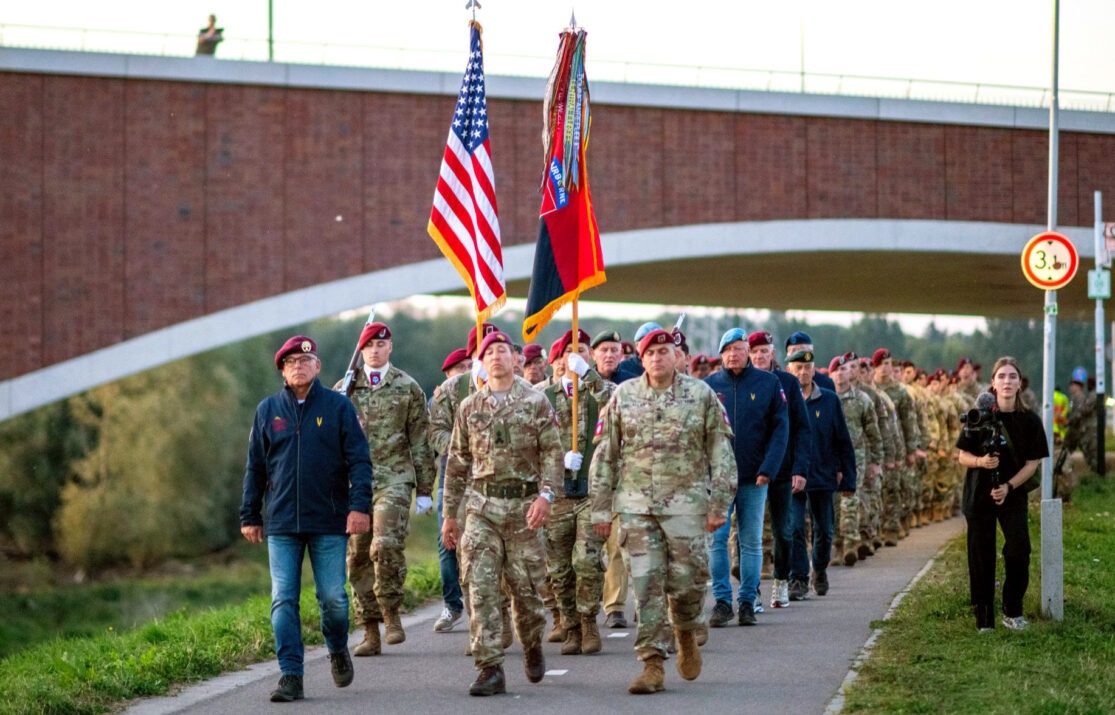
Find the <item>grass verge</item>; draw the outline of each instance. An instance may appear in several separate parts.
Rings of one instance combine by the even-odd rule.
[[[275,656],[271,627],[269,589],[266,585],[255,589],[255,595],[224,605],[185,605],[129,630],[103,624],[94,635],[59,637],[31,646],[0,660],[0,713],[97,713],[117,709],[130,699],[165,694],[176,686],[205,679]],[[421,544],[408,552],[409,565],[403,605],[409,610],[441,594],[436,551],[425,544],[436,530],[436,520],[415,520],[410,537]],[[319,611],[313,595],[312,576],[307,567],[301,603],[303,638],[307,644],[320,644]],[[80,613],[82,606],[74,594],[93,595],[102,593],[102,585],[81,590],[67,589],[67,595],[57,597],[62,606]],[[197,589],[196,578],[179,581],[177,590]],[[110,589],[107,601],[129,600],[131,596],[121,599]],[[111,589],[128,591],[129,584],[119,584]],[[174,590],[171,584],[159,587]]]
[[[1115,480],[1090,475],[1076,491],[1072,508],[1064,510],[1064,619],[1060,623],[1041,619],[1040,522],[1037,509],[1031,506],[1031,581],[1023,609],[1031,624],[1026,632],[1013,632],[999,625],[993,633],[977,634],[968,599],[967,561],[963,537],[950,544],[934,567],[904,600],[891,619],[881,624],[882,633],[854,683],[847,689],[844,706],[846,713],[977,713],[1083,714],[1115,713],[1115,613],[1115,521]]]

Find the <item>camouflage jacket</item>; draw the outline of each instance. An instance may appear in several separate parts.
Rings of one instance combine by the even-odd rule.
[[[896,414],[893,403],[887,395],[873,385],[866,386],[860,385],[856,388],[861,390],[873,400],[883,445],[883,464],[890,464],[898,461],[904,457],[905,451],[897,432]]]
[[[448,451],[456,413],[463,399],[476,391],[470,373],[466,372],[447,379],[435,389],[429,407],[429,430],[428,441],[436,455],[445,455]]]
[[[900,460],[913,453],[919,448],[920,438],[914,404],[910,395],[903,384],[893,381],[886,384],[876,384],[877,388],[886,393],[894,404],[898,417],[898,426],[904,448],[900,452]]]
[[[593,523],[610,523],[614,513],[670,515],[726,515],[728,503],[734,497],[737,477],[728,419],[714,391],[703,382],[686,376],[675,376],[672,386],[662,391],[654,390],[645,375],[625,382],[618,387],[603,412],[596,429],[597,446],[590,468]]]
[[[882,465],[884,451],[873,399],[856,387],[850,387],[847,391],[838,394],[844,411],[845,419],[855,452],[858,470],[865,478],[868,464]]]
[[[481,481],[522,482],[539,483],[539,488],[552,487],[561,481],[564,472],[562,447],[554,412],[545,395],[533,389],[526,380],[516,378],[505,398],[498,401],[487,384],[465,399],[457,410],[450,442],[445,474],[443,514],[455,514],[469,484]],[[470,506],[473,499],[486,499],[476,491],[470,493]]]
[[[572,442],[572,397],[560,383],[546,385],[543,391],[553,406],[556,413],[563,451],[578,451],[584,456],[580,472],[564,471],[564,479],[554,489],[559,496],[566,496],[566,486],[583,497],[587,491],[587,476],[595,448],[593,434],[600,415],[617,387],[612,381],[605,380],[594,370],[590,370],[582,380],[583,387],[578,393],[578,443],[574,449]],[[596,403],[596,410],[590,410],[590,399]],[[597,412],[596,419],[589,419],[590,411]]]
[[[362,368],[356,372],[351,399],[370,446],[371,457],[375,470],[375,487],[393,484],[414,484],[418,496],[431,496],[436,478],[434,458],[428,444],[428,417],[425,396],[417,382],[403,371],[391,365],[375,389],[369,384],[366,372]],[[338,389],[341,383],[337,382],[333,389]]]

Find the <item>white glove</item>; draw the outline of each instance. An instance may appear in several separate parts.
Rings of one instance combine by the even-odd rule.
[[[579,355],[575,353],[570,353],[567,357],[567,367],[579,377],[583,378],[587,373],[589,369],[588,363]]]
[[[583,456],[581,453],[573,451],[567,451],[564,456],[564,465],[566,469],[576,472],[580,470],[583,462]]]
[[[488,381],[488,375],[480,360],[474,360],[471,371],[472,379],[474,385],[478,384],[481,381]]]
[[[432,497],[428,496],[416,496],[416,514],[419,515],[425,514],[431,510],[433,505]]]

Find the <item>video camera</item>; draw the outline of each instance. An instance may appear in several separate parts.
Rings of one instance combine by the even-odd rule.
[[[981,436],[980,449],[983,455],[998,454],[1007,446],[1007,441],[1002,432],[1002,424],[997,413],[994,409],[996,405],[996,397],[989,393],[982,393],[977,397],[976,406],[960,416],[964,431],[970,434],[976,434]],[[998,486],[1001,478],[998,467],[991,471],[992,485]]]

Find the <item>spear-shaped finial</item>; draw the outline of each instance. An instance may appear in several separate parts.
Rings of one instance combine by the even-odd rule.
[[[472,19],[475,20],[476,18],[476,10],[481,9],[481,5],[479,0],[467,0],[465,7],[465,9],[472,9]]]
[[[574,10],[571,7],[571,12],[570,27],[575,29],[577,25],[576,19]]]

